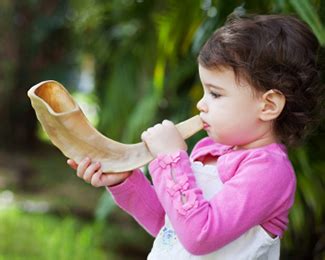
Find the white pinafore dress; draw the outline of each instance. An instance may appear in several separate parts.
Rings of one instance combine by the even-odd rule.
[[[279,237],[271,238],[261,226],[256,226],[252,228],[235,240],[216,251],[202,256],[191,255],[182,245],[178,239],[176,234],[166,214],[165,219],[165,224],[158,234],[154,242],[153,247],[147,259],[150,260],[166,260],[164,259],[177,260],[241,260],[278,260],[280,255],[280,241]],[[204,198],[208,200],[221,190],[223,184],[220,179],[216,167],[211,165],[203,165],[201,162],[195,161],[192,166],[198,187],[202,189]]]

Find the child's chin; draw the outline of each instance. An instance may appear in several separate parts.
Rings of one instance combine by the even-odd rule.
[[[224,138],[220,138],[219,136],[208,134],[208,135],[214,142],[224,145],[228,146],[232,146],[235,144],[233,144],[228,140],[227,140]]]
[[[217,138],[219,137],[208,132],[207,133],[208,137],[209,137],[214,141],[218,143],[221,143],[222,141],[221,139],[220,141],[220,138]]]

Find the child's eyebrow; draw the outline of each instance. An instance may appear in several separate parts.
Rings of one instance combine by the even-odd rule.
[[[214,85],[210,83],[205,83],[207,84],[203,84],[207,87],[214,88],[218,90],[224,91],[224,88],[223,88],[219,86]]]

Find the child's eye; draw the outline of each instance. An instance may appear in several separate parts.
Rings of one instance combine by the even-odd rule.
[[[221,97],[221,95],[217,93],[213,92],[210,92],[210,94],[213,98],[217,98]]]

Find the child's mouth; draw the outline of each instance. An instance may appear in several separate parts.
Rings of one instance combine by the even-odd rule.
[[[209,124],[208,124],[204,122],[203,125],[203,127],[205,130],[209,128]]]

